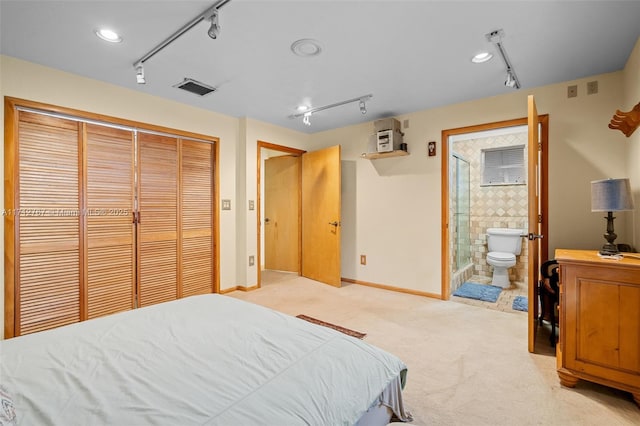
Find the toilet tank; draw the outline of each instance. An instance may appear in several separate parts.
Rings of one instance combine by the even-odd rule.
[[[499,252],[512,253],[516,255],[520,255],[522,247],[522,238],[523,232],[521,229],[503,228],[487,228],[487,236],[488,252]]]

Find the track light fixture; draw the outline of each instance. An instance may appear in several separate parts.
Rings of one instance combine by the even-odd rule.
[[[505,82],[505,86],[516,89],[520,89],[520,84],[519,80],[503,46],[502,39],[504,35],[504,30],[500,29],[491,32],[485,35],[486,39],[492,43],[493,43],[501,57],[506,67],[507,75]]]
[[[366,105],[364,100],[360,99],[359,106],[360,110],[363,115],[367,113]]]
[[[144,68],[142,64],[139,64],[136,68],[136,78],[137,84],[146,84],[146,82],[144,74]]]
[[[306,126],[310,126],[311,125],[310,121],[310,117],[312,114],[312,112],[305,112],[303,116],[303,122]]]
[[[136,70],[136,76],[138,84],[144,84],[144,72],[140,73],[139,71],[144,63],[152,57],[199,23],[204,20],[210,20],[211,24],[207,32],[210,38],[215,39],[219,36],[220,30],[220,26],[218,21],[219,9],[231,1],[232,0],[218,0],[210,7],[201,13],[186,24],[139,59],[132,64]]]
[[[507,78],[504,82],[504,85],[508,87],[519,89],[520,88],[520,84],[517,79],[513,73],[513,70],[508,69],[507,72]]]
[[[210,38],[216,40],[220,32],[220,26],[218,21],[219,15],[219,14],[216,8],[208,19],[210,20],[211,24],[209,29],[208,32],[207,32]]]
[[[308,126],[310,126],[310,117],[313,113],[324,110],[336,107],[355,102],[359,102],[359,106],[361,114],[366,114],[367,112],[365,101],[370,99],[374,96],[371,94],[366,95],[351,99],[324,106],[307,109],[305,111],[290,115],[289,118],[296,118],[303,117],[303,123]]]

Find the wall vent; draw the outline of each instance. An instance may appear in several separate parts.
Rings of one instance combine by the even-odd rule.
[[[216,88],[190,78],[184,78],[183,81],[173,86],[174,87],[181,89],[200,96],[204,96],[217,90]]]

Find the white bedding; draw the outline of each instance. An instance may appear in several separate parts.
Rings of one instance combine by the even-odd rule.
[[[207,295],[191,297],[16,338],[0,341],[0,384],[13,399],[18,425],[145,425],[149,424],[178,425],[354,425],[368,408],[381,402],[391,408],[400,419],[407,419],[402,404],[401,388],[405,386],[406,366],[397,357],[352,337],[263,307],[221,295]]]

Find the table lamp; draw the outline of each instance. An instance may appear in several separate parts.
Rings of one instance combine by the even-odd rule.
[[[619,179],[608,179],[593,181],[591,183],[591,208],[592,212],[608,212],[607,218],[607,226],[604,238],[608,241],[603,247],[600,253],[604,255],[617,254],[619,251],[614,242],[617,236],[614,232],[614,220],[613,211],[619,211],[634,210],[633,201],[628,177]]]

